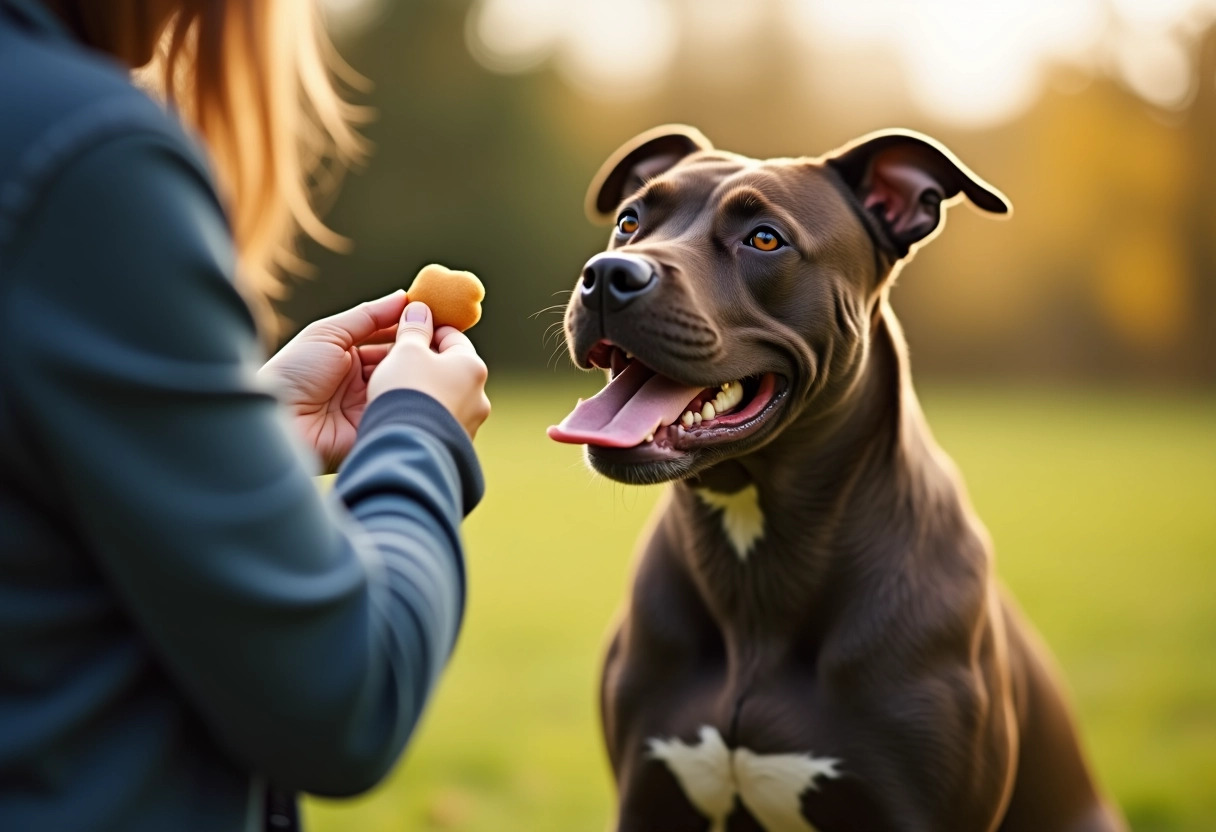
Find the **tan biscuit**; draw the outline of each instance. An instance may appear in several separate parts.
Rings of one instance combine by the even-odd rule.
[[[484,286],[478,278],[470,272],[451,270],[441,265],[432,264],[423,268],[417,275],[407,291],[407,300],[423,302],[432,310],[435,326],[452,326],[462,331],[469,329],[479,321],[482,313],[481,302],[485,296]]]

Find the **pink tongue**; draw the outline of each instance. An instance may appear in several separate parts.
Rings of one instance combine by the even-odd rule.
[[[661,426],[674,423],[703,388],[686,386],[648,369],[638,361],[634,361],[595,396],[579,403],[561,424],[548,428],[548,436],[559,442],[624,448],[636,446]]]

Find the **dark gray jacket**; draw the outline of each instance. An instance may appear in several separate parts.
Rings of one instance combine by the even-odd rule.
[[[262,359],[251,318],[232,285],[234,258],[230,233],[201,154],[173,117],[131,85],[121,67],[76,42],[37,0],[0,0],[0,830],[235,830],[261,827],[266,786],[341,796],[369,788],[389,769],[405,745],[456,639],[465,595],[459,523],[481,496],[481,474],[467,434],[435,400],[416,392],[387,393],[367,408],[356,445],[327,500],[313,486],[310,456],[297,444],[279,406],[254,378]]]

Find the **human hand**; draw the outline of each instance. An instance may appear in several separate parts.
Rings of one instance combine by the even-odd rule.
[[[397,328],[395,344],[375,368],[368,383],[367,397],[369,401],[393,389],[415,389],[432,396],[450,411],[472,438],[490,414],[490,403],[484,391],[488,370],[469,339],[455,327],[445,326],[434,329],[431,311],[424,303],[416,302],[406,306]]]
[[[381,299],[361,304],[344,312],[314,322],[305,327],[260,369],[259,376],[271,385],[290,412],[297,431],[316,452],[327,472],[335,471],[352,448],[363,412],[368,404],[368,378],[389,353],[406,300],[405,292],[399,290]]]

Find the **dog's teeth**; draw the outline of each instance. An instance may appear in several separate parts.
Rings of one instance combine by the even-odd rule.
[[[693,414],[694,424],[697,425],[701,424],[703,420],[702,414],[698,412]]]
[[[654,434],[648,434],[645,438],[645,442],[650,443],[654,441]]]
[[[689,428],[693,426],[695,419],[692,411],[685,411],[680,418],[681,425],[685,428]]]
[[[703,420],[713,420],[716,415],[716,410],[712,402],[706,402],[703,406],[700,414]]]
[[[624,354],[626,359],[629,360],[633,360],[634,357],[632,353],[626,352]]]
[[[726,382],[721,385],[721,390],[725,391],[729,390],[731,386],[731,382]]]
[[[718,393],[712,401],[716,417],[716,415],[730,410],[736,406],[742,401],[743,395],[742,387],[736,382],[729,382],[724,385],[722,390]]]

